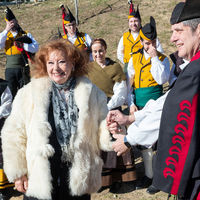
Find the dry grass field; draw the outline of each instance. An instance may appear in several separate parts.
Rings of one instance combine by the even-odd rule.
[[[116,54],[118,42],[124,31],[128,30],[127,16],[129,11],[128,7],[127,0],[79,0],[79,21],[80,23],[78,27],[80,31],[88,33],[92,38],[101,37],[105,39],[108,45],[107,55],[117,61]],[[58,26],[62,33],[62,29],[61,11],[59,8],[60,4],[68,5],[74,14],[74,0],[47,0],[47,1],[35,3],[27,3],[21,4],[18,8],[15,4],[10,6],[23,29],[31,32],[35,39],[41,44],[42,44],[54,35],[57,34]],[[149,17],[153,16],[157,23],[157,27],[158,37],[162,45],[166,55],[168,55],[175,50],[174,46],[170,42],[170,27],[169,20],[172,9],[179,0],[133,0],[134,4],[139,4],[140,11],[143,25],[149,22]],[[113,194],[106,190],[101,193],[92,195],[92,200],[113,200],[117,199],[126,200],[167,200],[167,195],[161,192],[153,196],[149,195],[143,190],[129,192],[122,194]],[[4,77],[5,56],[3,51],[0,51],[0,77]],[[5,29],[4,12],[5,6],[0,6],[0,32]],[[142,171],[138,164],[137,170]]]

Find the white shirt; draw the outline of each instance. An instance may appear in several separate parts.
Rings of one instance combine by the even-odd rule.
[[[111,110],[117,107],[121,106],[125,103],[127,95],[127,88],[126,81],[121,81],[120,83],[118,82],[115,83],[113,87],[113,91],[114,93],[110,100],[109,101],[107,105],[108,106],[108,110]]]
[[[166,98],[169,92],[169,91],[162,96],[156,100],[150,100],[148,101],[143,109],[138,111],[134,113],[135,117],[135,122],[134,122],[128,127],[127,134],[127,141],[132,145],[140,145],[144,146],[148,148],[151,148],[153,144],[157,141],[159,133],[160,123],[163,106]],[[179,68],[183,69],[188,65],[188,61],[186,61],[187,63],[183,63]]]
[[[117,53],[117,57],[120,62],[124,64],[124,49],[123,40],[123,36],[122,36],[118,44]],[[157,37],[156,42],[156,47],[158,51],[162,53],[164,52],[160,42]],[[139,34],[139,32],[137,33],[132,33],[131,31],[132,37],[133,35],[134,40],[136,40]]]
[[[0,113],[0,119],[3,118],[9,117],[7,116],[9,115],[11,111],[12,99],[12,95],[10,90],[9,87],[7,87],[2,94],[1,97]]]
[[[92,41],[91,37],[87,34],[85,32],[85,41],[88,46],[90,46]],[[77,38],[77,36],[76,35],[72,36],[67,35],[67,39],[73,44],[74,44]]]
[[[89,35],[85,33],[85,41],[88,47],[92,46],[91,45],[92,40],[90,36]],[[77,38],[77,36],[76,35],[72,36],[67,35],[68,40],[73,44],[74,44]],[[89,56],[90,61],[94,61],[93,60],[91,52]]]
[[[24,43],[23,46],[24,50],[31,53],[34,53],[38,51],[39,46],[37,42],[30,33],[27,33],[27,35],[32,41],[32,43],[30,44]],[[4,49],[5,48],[5,44],[7,37],[8,32],[5,29],[4,31],[0,33],[0,49]],[[11,30],[11,34],[12,33],[14,38],[16,37],[18,32],[12,32]]]
[[[155,81],[160,85],[164,84],[165,83],[169,80],[170,72],[170,65],[169,61],[167,57],[161,62],[158,57],[158,56],[151,58],[151,73]],[[135,72],[133,64],[133,60],[132,57],[129,61],[127,69],[127,79],[128,95],[127,99],[128,103],[129,106],[134,105],[134,97],[132,89],[131,81],[133,78],[135,74]],[[144,50],[143,49],[145,59],[147,60],[150,57],[148,53]]]

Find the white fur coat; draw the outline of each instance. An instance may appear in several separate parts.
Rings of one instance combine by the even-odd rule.
[[[4,163],[4,169],[9,181],[13,182],[17,178],[27,174],[28,180],[28,188],[26,195],[42,199],[50,199],[52,191],[50,165],[48,158],[54,154],[54,149],[49,143],[49,137],[52,130],[48,120],[48,115],[50,99],[50,92],[52,88],[50,78],[44,77],[45,78],[34,79],[27,85],[19,90],[14,100],[11,115],[8,117],[2,130],[2,143]],[[70,170],[69,186],[71,190],[72,195],[81,195],[86,193],[90,194],[98,190],[101,185],[101,171],[103,162],[99,155],[101,150],[108,151],[112,149],[110,139],[110,135],[106,128],[105,118],[107,113],[107,103],[105,94],[101,91],[86,78],[77,78],[77,83],[74,94],[75,101],[79,109],[79,115],[77,132],[77,136],[70,139],[70,150],[73,156],[72,161],[72,166]]]

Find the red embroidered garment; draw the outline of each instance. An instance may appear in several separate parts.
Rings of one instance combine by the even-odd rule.
[[[200,133],[200,96],[199,98],[200,90],[200,50],[192,59],[186,68],[180,74],[174,86],[170,91],[166,99],[163,109],[161,120],[157,153],[155,157],[154,174],[153,185],[159,189],[165,192],[183,197],[188,200],[198,199],[197,196],[199,192],[200,184]]]

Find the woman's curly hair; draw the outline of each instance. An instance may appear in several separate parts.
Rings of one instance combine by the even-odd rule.
[[[72,76],[77,77],[83,76],[83,75],[87,74],[88,70],[88,65],[87,67],[88,61],[88,55],[84,51],[79,49],[66,40],[62,39],[55,39],[57,40],[52,40],[42,45],[39,50],[36,54],[33,61],[33,66],[31,72],[31,76],[35,78],[40,78],[46,76],[48,76],[47,70],[47,66],[46,66],[48,58],[50,53],[57,50],[65,53],[67,58],[69,62],[73,63],[74,67],[74,69],[72,73]]]

